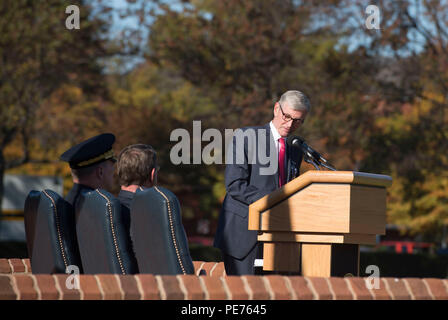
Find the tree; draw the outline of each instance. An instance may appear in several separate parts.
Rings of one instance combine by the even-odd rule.
[[[372,133],[368,138],[367,148],[371,151],[361,167],[365,169],[380,168],[394,177],[394,184],[389,192],[390,201],[389,222],[407,225],[416,233],[423,233],[433,240],[442,240],[441,230],[448,225],[448,213],[446,187],[448,175],[448,159],[446,155],[448,148],[448,117],[446,112],[448,105],[448,4],[444,1],[381,1],[381,32],[363,29],[372,40],[366,48],[369,55],[381,55],[386,57],[379,66],[382,71],[374,80],[376,84],[375,94],[383,103],[382,111],[376,116]]]
[[[158,164],[161,168],[159,173],[158,182],[171,190],[179,197],[182,207],[184,218],[198,217],[202,215],[211,216],[219,203],[220,194],[216,192],[215,184],[220,180],[220,174],[214,166],[196,165],[174,165],[170,158],[170,150],[177,142],[170,142],[171,132],[178,128],[187,129],[192,137],[192,121],[206,113],[220,112],[217,108],[202,90],[181,77],[177,70],[166,68],[162,69],[148,62],[140,65],[127,75],[111,75],[109,80],[111,96],[111,100],[108,104],[107,118],[106,123],[108,130],[116,135],[117,141],[114,147],[117,151],[127,145],[137,143],[145,143],[153,146],[157,152]]]
[[[45,139],[35,127],[37,112],[46,117],[44,101],[59,88],[65,84],[72,84],[78,86],[88,95],[104,92],[101,69],[97,59],[109,55],[103,34],[109,27],[101,14],[90,16],[91,8],[80,2],[81,26],[79,30],[67,30],[65,24],[67,2],[60,0],[38,1],[16,0],[5,0],[0,3],[0,162],[0,181],[3,181],[4,171],[32,161],[46,161],[50,159],[32,159],[31,146],[33,142]],[[18,141],[21,146],[21,154],[10,158],[5,153],[5,148]],[[3,194],[3,184],[0,182],[0,201]]]
[[[167,6],[161,8],[162,12],[156,15],[149,33],[149,49],[147,55],[151,61],[163,67],[170,66],[180,71],[182,77],[199,87],[207,88],[218,98],[215,102],[220,108],[219,118],[240,125],[265,121],[271,116],[271,105],[284,90],[289,69],[293,69],[303,62],[294,54],[300,46],[319,40],[331,39],[335,37],[329,29],[323,28],[312,29],[312,17],[317,7],[285,0],[281,1],[242,1],[232,0],[230,1],[194,1],[180,12]]]
[[[332,14],[344,5],[344,1],[335,1],[327,6],[289,1],[192,1],[181,8],[162,5],[153,14],[154,19],[149,26],[149,38],[146,56],[153,68],[157,67],[157,72],[170,74],[173,79],[179,79],[192,87],[191,93],[201,95],[209,101],[211,108],[203,108],[199,102],[187,110],[189,114],[182,123],[183,127],[190,128],[192,120],[202,120],[202,126],[223,129],[263,123],[271,120],[273,104],[285,90],[300,89],[310,96],[313,106],[312,112],[302,133],[322,150],[328,147],[338,161],[339,168],[361,166],[359,149],[365,146],[374,118],[369,116],[373,113],[372,102],[365,99],[365,92],[371,82],[366,73],[374,62],[361,50],[351,53],[344,47],[336,49],[340,38],[345,33],[333,25],[322,24],[319,17],[333,15],[331,22],[338,26],[344,19],[343,14]],[[200,169],[189,166],[170,169],[176,182],[184,181],[181,185],[192,190],[191,195],[201,194],[201,198],[222,199],[225,190],[222,185],[223,167],[212,168],[204,166]],[[164,109],[172,109],[170,101],[162,102],[160,92],[165,89],[156,82],[154,96]],[[177,103],[189,105],[195,98],[183,96]],[[166,79],[161,77],[167,88],[172,88],[172,83],[166,83]],[[336,151],[341,145],[346,151]],[[152,128],[146,129],[148,135]]]

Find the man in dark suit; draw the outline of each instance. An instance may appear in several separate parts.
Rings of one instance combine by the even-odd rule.
[[[226,194],[220,214],[214,246],[220,248],[222,252],[227,275],[254,274],[254,260],[262,257],[262,248],[257,241],[257,231],[248,231],[248,206],[298,176],[303,154],[299,148],[286,146],[286,138],[299,128],[304,121],[310,109],[310,103],[307,97],[299,91],[287,91],[281,97],[279,101],[275,103],[273,112],[274,116],[271,122],[263,126],[243,128],[235,131],[232,141],[227,150],[225,178]]]
[[[115,140],[115,136],[110,133],[104,133],[91,138],[76,145],[69,149],[60,156],[61,160],[69,163],[71,170],[74,185],[64,199],[74,207],[78,198],[81,193],[91,191],[97,188],[112,190],[114,186],[114,170],[116,160],[113,153],[112,146]]]

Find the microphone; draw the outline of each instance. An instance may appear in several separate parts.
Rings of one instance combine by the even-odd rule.
[[[299,147],[301,148],[303,142],[304,142],[303,138],[302,138],[298,136],[288,136],[286,142],[289,146]]]
[[[312,164],[317,168],[316,164],[317,164],[331,170],[336,171],[336,170],[320,153],[316,151],[305,142],[304,139],[298,136],[289,136],[287,139],[287,143],[289,146],[296,147],[300,147],[303,152],[305,156],[305,161]],[[306,160],[311,160],[311,162]]]

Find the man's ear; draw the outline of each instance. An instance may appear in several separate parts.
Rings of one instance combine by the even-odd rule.
[[[275,117],[276,113],[280,112],[279,111],[279,104],[277,101],[274,105],[273,113]]]
[[[95,171],[96,173],[97,178],[101,180],[102,179],[104,174],[103,169],[103,168],[101,165],[97,167]]]
[[[151,172],[151,180],[152,184],[156,184],[157,182],[157,172],[156,168],[153,168]]]

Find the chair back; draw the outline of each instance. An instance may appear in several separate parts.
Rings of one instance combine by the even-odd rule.
[[[48,189],[41,191],[32,190],[28,195],[25,201],[24,212],[24,220],[28,252],[33,273],[40,274],[65,273],[68,266],[73,265],[78,267],[81,274],[82,268],[79,251],[76,238],[74,213],[71,205],[58,194],[51,190]]]
[[[106,191],[101,189],[95,190],[81,194],[78,200],[75,213],[76,221],[76,231],[84,272],[88,274],[133,274],[138,273],[138,267],[132,247],[129,231],[129,211],[113,195]]]
[[[190,254],[186,234],[182,224],[181,211],[178,199],[173,193],[166,189],[161,187],[156,186],[140,192],[137,192],[131,205],[131,236],[136,257],[140,273],[163,274],[167,275],[182,274],[194,274],[194,268]]]

